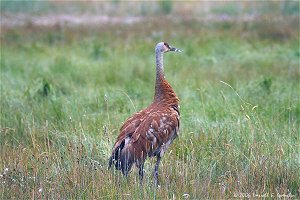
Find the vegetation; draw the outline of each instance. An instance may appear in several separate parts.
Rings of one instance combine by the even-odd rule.
[[[226,21],[199,21],[195,19],[188,19],[154,18],[128,25],[103,25],[96,28],[92,26],[65,26],[41,27],[30,24],[17,27],[1,28],[1,74],[0,199],[47,199],[167,199],[176,198],[205,199],[255,197],[285,197],[300,198],[300,154],[299,121],[300,117],[299,84],[299,18],[294,16],[274,17],[262,16],[251,21],[230,20]],[[143,185],[139,185],[137,169],[132,171],[127,180],[117,171],[107,169],[107,161],[122,122],[133,113],[145,107],[151,102],[154,91],[155,67],[154,46],[159,41],[165,41],[185,51],[181,53],[165,55],[166,76],[181,100],[181,132],[162,160],[160,171],[160,188],[154,188],[152,173],[155,160],[148,160],[145,165],[146,176]]]

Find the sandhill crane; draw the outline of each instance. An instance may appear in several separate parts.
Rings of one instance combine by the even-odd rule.
[[[164,77],[163,54],[170,51],[181,52],[181,50],[171,46],[167,43],[161,42],[156,45],[155,51],[156,55],[156,72],[155,95],[152,103],[147,108],[136,113],[125,121],[120,130],[120,133],[116,141],[112,150],[112,153],[109,159],[109,169],[113,163],[116,169],[121,170],[124,175],[127,176],[134,162],[139,169],[139,175],[141,182],[144,174],[143,169],[145,160],[147,157],[152,157],[156,156],[157,158],[154,171],[154,176],[155,186],[158,182],[158,169],[161,158],[169,146],[179,133],[179,121],[180,117],[179,108],[179,100],[171,86]]]

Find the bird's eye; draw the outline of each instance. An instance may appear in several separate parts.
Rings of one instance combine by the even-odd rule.
[[[169,50],[170,48],[169,44],[165,42],[164,44]]]

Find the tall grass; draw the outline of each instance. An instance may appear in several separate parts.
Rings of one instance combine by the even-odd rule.
[[[174,198],[209,199],[252,197],[285,197],[300,198],[299,189],[300,180],[299,133],[300,106],[299,99],[299,50],[298,25],[293,18],[286,18],[281,21],[268,21],[262,27],[263,21],[254,21],[249,24],[235,22],[225,27],[219,23],[208,24],[195,21],[174,22],[170,20],[150,20],[147,25],[139,23],[130,26],[111,26],[96,28],[88,27],[24,27],[5,29],[1,38],[1,90],[0,179],[0,199],[20,198],[55,199],[169,199]],[[165,56],[165,64],[166,76],[181,100],[181,127],[180,134],[162,160],[160,171],[160,188],[154,188],[152,173],[155,160],[148,160],[145,167],[146,175],[143,186],[139,184],[137,170],[133,170],[128,179],[124,178],[119,171],[107,170],[107,160],[121,124],[129,116],[137,110],[142,109],[150,103],[154,92],[155,68],[154,45],[159,41],[165,41],[185,51],[180,54],[169,54]],[[278,27],[289,27],[283,31]]]

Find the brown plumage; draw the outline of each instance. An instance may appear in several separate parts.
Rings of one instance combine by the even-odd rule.
[[[145,109],[136,113],[131,117],[127,119],[121,128],[120,133],[113,148],[111,156],[109,159],[109,169],[113,163],[116,169],[121,170],[124,175],[127,176],[134,162],[139,169],[140,180],[142,180],[143,176],[143,168],[145,160],[147,157],[152,157],[156,156],[157,160],[154,172],[155,184],[157,184],[158,172],[158,168],[161,158],[167,149],[168,147],[179,133],[179,100],[171,86],[164,77],[163,60],[163,53],[170,51],[181,51],[181,50],[171,47],[166,43],[161,42],[157,44],[155,49],[156,53],[156,75],[155,94],[153,102]]]

